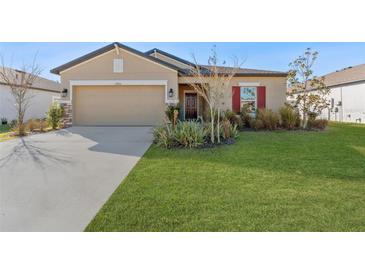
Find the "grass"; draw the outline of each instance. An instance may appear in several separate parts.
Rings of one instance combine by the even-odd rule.
[[[3,141],[8,140],[14,138],[14,137],[9,135],[9,134],[11,131],[11,127],[8,125],[2,125],[1,123],[0,128],[0,142]]]
[[[365,126],[361,125],[332,123],[328,130],[321,132],[243,132],[235,145],[203,150],[166,150],[152,146],[115,192],[88,226],[85,231],[365,231]]]
[[[19,136],[12,134],[9,134],[13,132],[11,127],[8,125],[0,125],[0,142],[16,138]],[[42,133],[48,132],[54,130],[50,127],[48,126],[43,129]],[[33,133],[36,132],[40,133],[41,132],[39,128],[35,128],[33,132]],[[31,133],[29,129],[27,128],[26,134],[30,134]]]

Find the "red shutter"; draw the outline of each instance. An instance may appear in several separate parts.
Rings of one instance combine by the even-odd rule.
[[[266,87],[264,86],[260,86],[258,87],[257,88],[257,108],[259,109],[266,108]]]
[[[238,86],[233,86],[232,89],[232,110],[237,113],[241,112],[240,111],[240,87]]]

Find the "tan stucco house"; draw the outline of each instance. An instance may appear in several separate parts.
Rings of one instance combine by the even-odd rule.
[[[66,111],[69,115],[69,124],[82,126],[115,125],[155,125],[164,122],[164,112],[168,104],[179,104],[181,108],[181,119],[194,119],[203,116],[206,107],[204,102],[190,87],[189,82],[194,81],[193,77],[189,76],[189,67],[194,64],[158,49],[154,49],[144,53],[131,48],[119,43],[113,43],[51,70],[51,72],[60,75],[62,87],[64,91],[60,102],[65,105]],[[225,97],[224,108],[239,111],[242,104],[249,103],[256,107],[264,107],[276,110],[284,104],[286,99],[286,79],[287,73],[283,72],[249,69],[240,69],[231,82],[232,92]]]

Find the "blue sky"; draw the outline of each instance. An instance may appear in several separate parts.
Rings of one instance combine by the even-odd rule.
[[[319,51],[320,55],[318,60],[314,69],[317,75],[322,75],[342,68],[359,64],[365,63],[365,43],[312,43],[308,42],[298,43],[213,43],[207,42],[203,43],[193,42],[185,43],[153,42],[143,43],[125,42],[126,45],[141,51],[145,51],[156,47],[185,59],[191,60],[191,54],[194,53],[200,63],[206,63],[212,46],[216,45],[220,59],[229,61],[234,56],[246,61],[242,67],[284,71],[288,70],[288,64],[308,47]],[[4,58],[6,64],[10,64],[16,68],[20,68],[23,62],[27,63],[32,61],[33,56],[37,53],[37,61],[43,70],[42,75],[47,78],[59,81],[59,77],[50,73],[50,69],[60,65],[89,52],[108,44],[100,42],[66,43],[41,43],[25,42],[23,43],[0,43],[0,53]]]

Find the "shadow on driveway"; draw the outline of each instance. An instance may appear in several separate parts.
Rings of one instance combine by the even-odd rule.
[[[82,231],[87,225],[152,143],[152,128],[114,127],[74,127],[69,129],[34,135],[0,143],[0,231]]]

